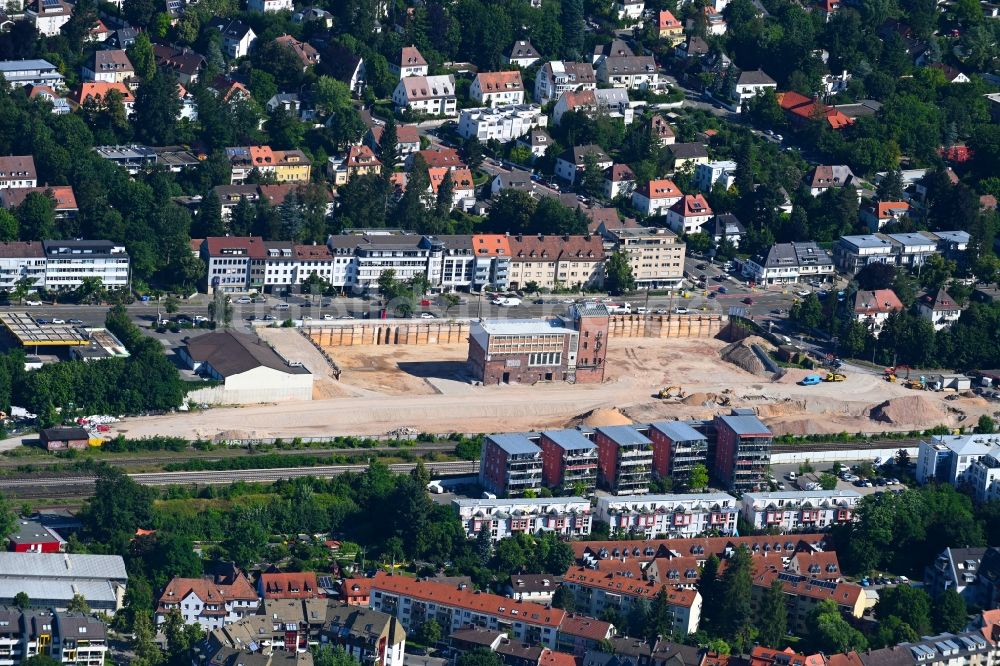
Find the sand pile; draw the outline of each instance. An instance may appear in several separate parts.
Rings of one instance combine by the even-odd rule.
[[[920,395],[914,395],[895,398],[883,402],[871,409],[869,417],[873,420],[896,425],[910,425],[939,424],[948,422],[950,418],[931,401]]]
[[[764,342],[759,338],[751,337],[728,345],[720,351],[720,355],[723,360],[733,364],[748,372],[758,375],[765,376],[770,374],[757,356],[749,346],[754,343]]]
[[[580,415],[571,420],[571,428],[580,425],[591,427],[596,427],[622,425],[629,425],[634,422],[617,408],[598,408]]]
[[[220,442],[232,440],[259,439],[261,435],[255,431],[251,431],[232,429],[219,432],[211,438],[215,442]]]

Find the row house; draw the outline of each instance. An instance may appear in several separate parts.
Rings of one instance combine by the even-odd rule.
[[[801,242],[779,243],[771,247],[766,256],[754,256],[743,263],[743,275],[758,285],[780,285],[797,283],[801,279],[808,280],[813,279],[826,280],[831,279],[835,272],[833,262],[828,253],[812,241]]]
[[[542,105],[558,99],[566,92],[577,92],[585,90],[596,90],[597,84],[596,75],[593,66],[589,63],[562,61],[550,61],[541,66],[536,75],[534,95],[535,101]]]
[[[703,601],[698,590],[675,587],[627,575],[617,575],[611,571],[602,571],[584,567],[572,567],[565,574],[561,585],[574,594],[576,610],[592,617],[598,617],[607,611],[615,611],[621,616],[627,616],[632,609],[640,604],[650,603],[662,591],[666,593],[667,609],[672,631],[680,635],[687,635],[698,631]]]
[[[525,288],[532,281],[542,289],[550,289],[570,287],[581,289],[594,288],[603,285],[605,253],[602,239],[598,236],[572,236],[519,235],[509,237],[511,260],[508,284],[511,289]]]
[[[266,601],[274,599],[314,599],[324,596],[318,585],[315,572],[295,572],[291,573],[269,572],[263,572],[258,580],[257,588],[259,596]]]
[[[845,273],[854,274],[866,266],[875,263],[883,263],[896,266],[911,267],[919,266],[936,253],[951,259],[958,259],[967,249],[970,237],[967,231],[918,231],[918,232],[885,234],[880,233],[842,236],[833,249],[833,257],[837,267]]]
[[[469,94],[470,99],[484,107],[506,106],[523,104],[525,100],[525,89],[519,71],[504,71],[500,72],[479,72],[470,85]]]
[[[559,497],[555,498],[474,499],[453,500],[453,505],[469,538],[474,538],[483,530],[487,530],[493,542],[521,533],[534,534],[541,532],[552,532],[564,537],[577,537],[590,535],[593,517],[589,499],[582,497]]]
[[[457,115],[457,100],[454,77],[450,75],[439,75],[435,76],[411,76],[401,79],[392,94],[392,100],[397,111],[407,110],[411,112],[424,115],[453,117]]]
[[[672,180],[664,179],[652,179],[634,191],[631,196],[632,204],[635,209],[642,214],[651,217],[663,215],[684,196]]]
[[[35,657],[48,658],[59,664],[71,664],[75,666],[103,666],[108,653],[106,624],[97,618],[77,613],[44,610],[34,611],[3,607],[0,611],[0,662],[6,666],[22,663]]]
[[[475,138],[484,143],[492,139],[506,143],[529,134],[534,130],[546,126],[548,119],[538,104],[514,104],[500,106],[463,109],[459,116],[457,133],[464,138]]]
[[[715,536],[690,538],[593,541],[576,541],[571,543],[577,561],[590,568],[601,568],[606,564],[614,568],[617,562],[636,562],[640,570],[656,560],[676,560],[682,557],[694,557],[693,564],[696,568],[702,566],[709,556],[714,555],[724,562],[743,545],[756,557],[777,557],[781,566],[785,567],[799,551],[822,551],[828,535],[816,533],[812,534],[797,534],[793,537],[777,537],[773,535],[743,536]]]
[[[509,633],[514,638],[525,643],[538,644],[553,649],[557,646],[558,630],[566,614],[563,610],[529,602],[518,601],[497,595],[469,590],[463,585],[459,587],[378,572],[372,581],[370,603],[372,609],[396,616],[407,631],[414,631],[433,618],[447,634],[459,629],[471,626]]]
[[[278,183],[308,183],[311,175],[311,162],[301,150],[276,150],[266,146],[229,147],[224,150],[231,166],[231,185],[244,183],[249,175],[255,171],[263,175],[272,174]]]
[[[740,510],[744,518],[754,529],[763,530],[775,529],[784,532],[806,531],[810,532],[821,531],[840,524],[851,522],[855,516],[854,512],[862,496],[852,490],[806,490],[802,491],[752,492],[743,494]]]
[[[725,493],[696,494],[638,495],[625,498],[604,496],[598,498],[596,514],[598,519],[608,523],[612,531],[643,534],[648,538],[684,538],[715,531],[725,534],[735,534],[739,505],[737,499]]]
[[[156,626],[162,625],[170,611],[177,610],[186,624],[198,624],[205,630],[210,631],[255,614],[260,603],[257,592],[243,572],[236,571],[223,577],[175,578],[169,582],[160,597],[155,614]]]
[[[683,278],[685,249],[686,245],[678,236],[668,229],[656,227],[636,227],[626,228],[606,228],[601,232],[607,242],[613,243],[614,251],[624,252],[631,270],[637,288],[674,288],[679,287]]]

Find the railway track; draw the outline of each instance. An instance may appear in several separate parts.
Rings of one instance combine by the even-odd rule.
[[[878,440],[847,442],[805,442],[797,444],[772,444],[771,453],[787,453],[821,451],[865,450],[910,448],[919,446],[921,439],[884,439]]]
[[[272,483],[280,480],[310,476],[328,478],[347,472],[361,472],[368,468],[366,464],[245,470],[163,472],[129,474],[138,483],[152,486],[175,485],[210,485],[227,484],[239,481],[254,483]],[[85,497],[91,494],[95,480],[94,476],[79,475],[60,477],[40,477],[5,479],[3,483],[5,493],[20,498],[31,497]],[[425,462],[426,467],[430,472],[445,475],[477,474],[478,470],[478,461]],[[394,472],[407,473],[415,467],[416,463],[396,463],[388,466]]]

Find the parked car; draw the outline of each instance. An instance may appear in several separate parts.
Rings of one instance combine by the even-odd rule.
[[[803,378],[799,383],[800,385],[805,386],[810,386],[817,385],[822,383],[822,378],[818,375],[814,374],[810,374]]]
[[[70,319],[69,318],[68,323],[72,325],[82,325],[84,324],[83,320],[77,319]]]
[[[674,308],[674,313],[677,314],[687,314],[689,313],[689,309],[685,307],[679,307],[679,306]]]
[[[288,310],[290,307],[288,303],[279,303],[272,307],[277,310]]]
[[[26,300],[25,299],[24,304],[28,306],[41,306],[42,302],[39,300]]]
[[[50,320],[43,318],[37,318],[34,322],[38,325],[47,325],[51,323]]]
[[[420,318],[423,319],[434,319],[437,317],[432,313],[428,312],[424,312],[420,314]]]
[[[66,321],[62,319],[58,318],[53,318],[52,320],[52,324],[66,324]]]
[[[719,286],[718,289],[718,293],[723,294],[728,294],[728,289],[724,286]]]
[[[332,320],[336,318],[332,315],[330,314],[326,314],[322,316],[323,321],[324,320]]]
[[[238,304],[250,304],[254,301],[251,297],[247,296],[245,296],[237,298],[235,302]]]

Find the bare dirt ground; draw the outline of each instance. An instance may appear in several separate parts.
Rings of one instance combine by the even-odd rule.
[[[611,408],[636,421],[706,417],[733,406],[753,407],[776,433],[832,433],[922,429],[944,423],[953,426],[975,422],[979,415],[993,411],[988,403],[976,397],[945,401],[946,393],[917,392],[884,381],[877,375],[850,374],[844,382],[804,387],[795,383],[809,373],[791,368],[779,381],[751,373],[720,359],[721,341],[700,339],[610,339],[606,380],[602,385],[472,386],[465,380],[466,345],[344,347],[331,350],[343,372],[339,382],[326,375],[320,399],[314,401],[212,409],[208,411],[128,419],[115,429],[131,438],[159,434],[211,438],[224,431],[252,432],[254,437],[328,436],[338,434],[379,435],[403,426],[436,433],[535,430],[588,422],[584,415],[593,410],[606,419]],[[279,350],[296,350],[310,367],[323,357],[294,331],[274,329],[298,340],[271,340]],[[685,398],[662,401],[652,396],[663,386],[679,386]]]

